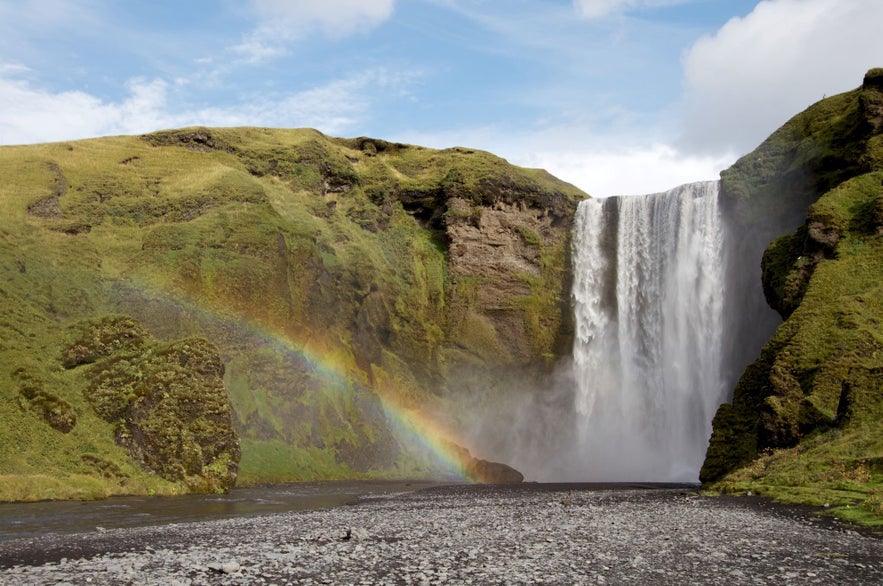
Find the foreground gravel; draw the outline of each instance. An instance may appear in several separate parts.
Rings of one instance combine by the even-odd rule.
[[[96,531],[84,534],[47,536],[0,542],[0,584],[623,584],[883,584],[883,540],[860,534],[832,522],[767,505],[759,500],[703,497],[686,490],[587,490],[575,488],[522,485],[507,487],[448,487],[374,499],[338,508],[156,527]]]

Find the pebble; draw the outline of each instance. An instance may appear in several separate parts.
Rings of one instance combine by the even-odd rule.
[[[0,583],[5,584],[309,584],[724,584],[883,584],[883,540],[810,519],[778,514],[737,500],[695,496],[685,500],[680,490],[559,490],[523,485],[516,487],[453,486],[368,500],[353,506],[156,527],[114,529],[77,535],[51,535],[25,540],[0,542]],[[50,551],[60,551],[57,559],[31,563],[20,561]]]
[[[227,574],[233,574],[239,572],[241,568],[240,564],[234,561],[229,562],[219,563],[209,563],[207,567],[211,570],[222,573]]]

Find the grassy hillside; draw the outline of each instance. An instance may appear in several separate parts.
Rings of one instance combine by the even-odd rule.
[[[772,241],[763,258],[763,283],[767,301],[786,319],[739,381],[732,402],[719,409],[701,478],[726,491],[750,491],[798,502],[833,505],[842,516],[883,519],[883,131],[883,70],[871,70],[858,90],[826,99],[797,116],[723,175],[724,188],[748,225],[765,217],[802,213],[805,221],[796,232]]]
[[[440,426],[457,427],[446,405],[451,392],[465,389],[454,381],[469,375],[469,393],[500,392],[507,382],[538,378],[567,344],[570,321],[566,311],[570,217],[583,193],[541,171],[516,168],[488,153],[461,149],[435,150],[368,139],[333,139],[311,130],[189,128],[135,137],[117,137],[0,149],[0,446],[0,500],[214,489],[182,473],[163,473],[123,438],[155,384],[167,369],[148,359],[183,340],[207,340],[223,361],[223,381],[234,430],[241,442],[240,482],[438,474],[446,471],[418,426],[400,424],[410,414],[441,414]],[[79,331],[110,314],[130,321],[151,351],[108,355],[113,364],[65,367],[65,354]],[[490,272],[474,267],[469,252],[490,240],[492,226],[503,254]],[[95,397],[97,379],[114,379],[115,406],[109,413]],[[480,293],[494,287],[501,291],[492,307]]]

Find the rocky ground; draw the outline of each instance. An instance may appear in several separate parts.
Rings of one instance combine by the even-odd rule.
[[[686,489],[643,489],[591,490],[575,487],[524,484],[504,487],[472,486],[437,488],[367,500],[331,509],[132,529],[102,530],[77,535],[53,535],[0,542],[0,584],[528,584],[883,584],[883,541],[806,512],[774,506],[757,499],[703,497]]]

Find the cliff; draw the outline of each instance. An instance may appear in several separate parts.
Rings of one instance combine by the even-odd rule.
[[[860,89],[822,100],[797,116],[722,175],[722,189],[733,220],[733,234],[777,236],[762,254],[762,285],[765,298],[784,320],[737,383],[732,402],[721,406],[714,419],[714,430],[701,474],[702,480],[726,491],[752,491],[794,501],[840,506],[844,515],[883,514],[883,500],[879,492],[883,478],[883,283],[883,69],[869,70]],[[775,231],[790,222],[796,229],[789,234]]]
[[[544,377],[557,357],[570,351],[569,243],[572,214],[584,193],[542,171],[517,168],[488,153],[458,148],[441,151],[371,139],[335,139],[312,130],[187,128],[146,135],[0,148],[0,488],[0,500],[227,489],[234,483],[381,476],[411,477],[451,474],[431,440],[459,427],[454,402],[488,407]]]

